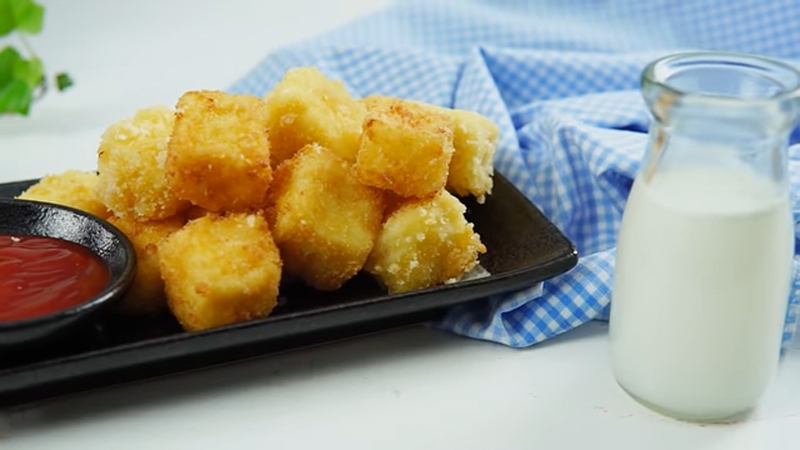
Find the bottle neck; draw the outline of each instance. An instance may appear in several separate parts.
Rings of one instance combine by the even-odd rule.
[[[642,75],[641,84],[642,94],[655,119],[665,126],[695,134],[713,134],[715,129],[724,129],[726,135],[745,140],[779,139],[793,128],[797,122],[800,99],[800,73],[794,68],[781,62],[752,55],[718,52],[697,52],[673,55],[657,60],[648,65]]]

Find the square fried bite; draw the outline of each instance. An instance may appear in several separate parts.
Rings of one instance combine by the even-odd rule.
[[[168,236],[177,231],[186,223],[183,217],[179,215],[164,220],[143,222],[132,219],[113,216],[109,218],[109,222],[121,230],[132,242],[137,258],[137,265],[135,278],[130,289],[122,300],[119,306],[121,312],[136,315],[157,314],[168,310],[164,288],[164,283],[161,277],[159,264],[160,258],[160,247],[162,243]]]
[[[159,266],[165,286],[169,308],[185,330],[190,331],[207,329],[268,316],[276,305],[282,268],[279,251],[274,242],[266,220],[260,213],[231,213],[226,215],[207,215],[192,221],[161,243]]]
[[[262,100],[253,96],[228,94],[217,91],[191,91],[184,94],[177,103],[174,128],[168,147],[166,162],[167,178],[172,189],[179,198],[187,200],[193,204],[212,211],[245,210],[262,206],[268,187],[272,180],[269,143],[266,129],[267,109]]]
[[[383,211],[383,192],[359,183],[350,164],[330,151],[315,144],[305,147],[277,169],[276,177],[270,192],[267,213],[276,242],[280,249],[287,275],[299,278],[309,285],[320,290],[334,290],[360,271],[371,249],[381,223]]]
[[[457,279],[476,265],[479,253],[485,253],[486,249],[472,225],[464,218],[465,206],[455,197],[443,189],[433,198],[408,200],[386,217],[364,268],[388,288],[390,293],[398,293],[421,289]]]
[[[453,147],[454,151],[449,167],[447,189],[459,196],[473,195],[479,203],[484,203],[486,195],[491,194],[494,170],[493,166],[496,143],[499,133],[498,127],[489,119],[475,112],[464,110],[446,108],[420,102],[412,102],[421,106],[450,116],[454,123]],[[372,109],[391,100],[391,97],[372,95],[362,100],[368,110]]]
[[[68,170],[60,174],[47,175],[16,198],[22,199],[33,200],[69,206],[89,213],[104,219],[108,218],[111,213],[93,192],[98,181],[97,173],[72,170]]]
[[[99,147],[97,164],[99,177],[95,190],[96,195],[116,216],[141,220],[159,220],[175,215],[187,206],[186,202],[179,200],[169,188],[164,171],[167,154],[167,146],[172,130],[174,119],[173,111],[163,106],[156,106],[137,111],[133,117],[119,121],[111,125],[102,135]]]
[[[271,147],[272,164],[275,168],[283,161],[289,158],[307,144],[316,143],[326,148],[348,161],[355,162],[362,122],[365,112],[364,106],[351,97],[342,83],[327,78],[318,70],[310,66],[289,70],[281,81],[264,97],[268,108],[268,125]]]
[[[453,146],[454,123],[450,117],[415,103],[398,99],[385,98],[385,100],[372,105],[365,116],[356,165],[357,174],[360,181],[367,185],[390,190],[404,197],[429,197],[445,187],[448,175],[448,167],[454,151]]]
[[[441,108],[454,119],[455,127],[453,144],[455,150],[449,168],[447,188],[459,196],[473,195],[479,203],[484,203],[486,195],[491,194],[493,184],[494,164],[494,156],[499,129],[491,120],[477,113],[471,111]]]

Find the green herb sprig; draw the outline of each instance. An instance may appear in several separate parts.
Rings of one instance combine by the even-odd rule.
[[[0,0],[0,38],[14,33],[21,44],[21,51],[9,44],[0,51],[0,114],[6,113],[24,115],[28,115],[32,103],[47,92],[48,84],[45,67],[28,42],[27,36],[38,34],[42,29],[44,17],[44,7],[32,0]],[[57,73],[53,79],[59,92],[71,87],[73,82],[67,73]]]

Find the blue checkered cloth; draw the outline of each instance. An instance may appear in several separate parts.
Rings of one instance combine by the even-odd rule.
[[[800,2],[793,0],[756,1],[632,0],[496,0],[403,1],[383,11],[313,39],[273,52],[229,89],[234,92],[264,95],[294,66],[315,66],[329,76],[343,81],[353,95],[383,94],[476,111],[492,119],[501,129],[495,165],[575,243],[580,255],[578,266],[566,274],[512,294],[490,298],[479,306],[455,307],[437,326],[463,335],[519,347],[532,345],[596,319],[607,319],[614,263],[616,235],[625,202],[644,150],[649,117],[638,90],[641,71],[648,62],[667,53],[688,49],[727,50],[761,54],[784,59],[800,59]],[[785,331],[785,342],[791,340],[800,306],[800,278],[796,276]],[[800,192],[800,145],[790,148],[790,173],[794,192]],[[800,216],[800,203],[794,202],[795,220]],[[795,267],[800,270],[800,258],[796,257]]]

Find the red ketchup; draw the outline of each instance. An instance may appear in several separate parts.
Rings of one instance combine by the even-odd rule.
[[[64,310],[87,301],[102,291],[110,277],[110,271],[102,260],[88,249],[76,244],[57,239],[43,237],[0,235],[0,322],[5,322],[38,317]]]

